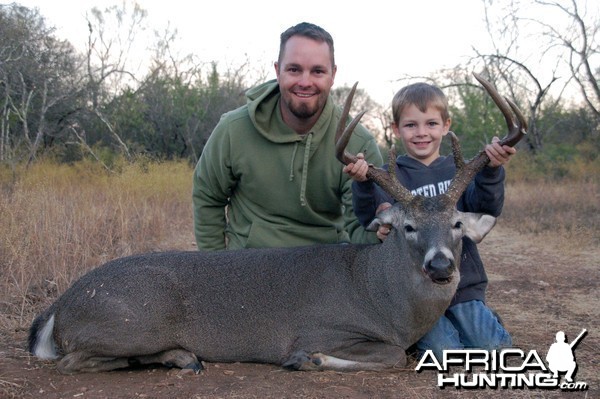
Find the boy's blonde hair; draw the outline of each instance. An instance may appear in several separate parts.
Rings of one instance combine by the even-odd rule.
[[[446,122],[449,118],[448,102],[446,97],[442,90],[435,86],[425,83],[416,83],[404,87],[397,92],[393,97],[392,106],[393,120],[396,125],[398,124],[401,114],[406,106],[415,105],[421,112],[425,112],[430,105],[440,111],[443,122]]]

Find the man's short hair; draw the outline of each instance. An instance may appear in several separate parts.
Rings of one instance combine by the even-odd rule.
[[[289,28],[280,35],[280,47],[278,61],[280,63],[284,53],[286,44],[289,39],[294,36],[301,36],[320,42],[324,42],[328,44],[330,51],[332,67],[335,67],[334,48],[334,44],[332,36],[324,29],[314,24],[306,22],[303,22]]]

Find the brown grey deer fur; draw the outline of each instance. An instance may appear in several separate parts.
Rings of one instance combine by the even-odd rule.
[[[391,223],[394,228],[384,243],[371,245],[321,245],[292,248],[275,248],[209,252],[174,252],[142,254],[113,260],[89,272],[78,280],[32,323],[29,339],[29,351],[42,359],[59,359],[57,369],[63,373],[88,372],[117,369],[136,364],[157,363],[200,371],[202,362],[252,362],[271,363],[298,370],[376,370],[405,366],[405,350],[429,330],[449,305],[458,284],[462,236],[467,236],[479,243],[496,222],[492,216],[461,213],[455,209],[456,198],[445,196],[427,198],[415,196],[385,211],[375,223]],[[418,229],[418,234],[405,227],[409,223]]]

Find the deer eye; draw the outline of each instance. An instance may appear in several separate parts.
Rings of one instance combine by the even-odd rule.
[[[411,233],[417,231],[413,228],[414,227],[410,225],[406,225],[405,224],[404,229],[406,233]]]
[[[461,229],[463,225],[464,224],[460,221],[457,221],[454,226],[453,228],[456,229]]]

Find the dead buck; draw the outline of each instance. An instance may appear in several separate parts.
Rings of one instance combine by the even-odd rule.
[[[429,330],[449,305],[458,284],[461,238],[466,235],[478,243],[494,225],[495,219],[490,216],[457,212],[456,202],[475,174],[489,161],[484,152],[467,164],[463,163],[457,140],[453,137],[453,150],[458,171],[447,193],[433,198],[413,196],[391,174],[371,166],[369,176],[400,202],[384,214],[395,228],[384,243],[372,245],[321,245],[293,248],[248,249],[235,251],[150,253],[113,260],[85,274],[32,323],[29,339],[29,350],[41,359],[60,359],[56,368],[62,373],[93,372],[151,363],[202,370],[202,362],[250,362],[271,363],[298,370],[377,370],[405,366],[405,350]],[[479,79],[505,115],[510,132],[502,142],[513,146],[525,132],[524,119],[514,104],[507,105],[488,83]],[[345,163],[356,158],[343,150],[360,115],[344,130],[354,89],[347,99],[338,127],[338,157]],[[416,239],[403,226],[408,219],[424,232]]]

